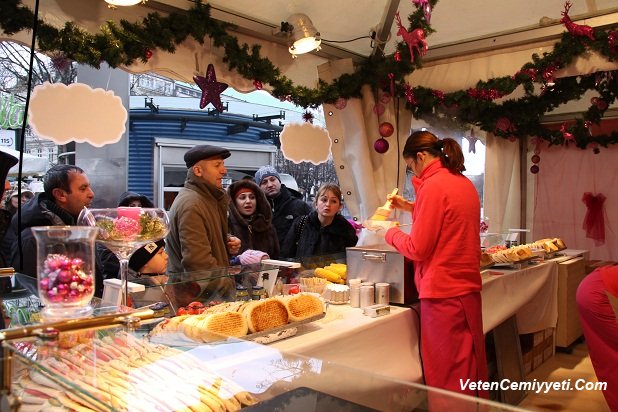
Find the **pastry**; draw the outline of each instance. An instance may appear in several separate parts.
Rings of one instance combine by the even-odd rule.
[[[298,295],[284,297],[283,301],[287,310],[291,322],[301,321],[320,314],[324,312],[324,306],[320,298],[309,294],[300,294]]]
[[[219,313],[209,314],[202,319],[197,325],[197,330],[198,338],[204,342],[208,342],[220,339],[223,337],[238,337],[245,336],[248,332],[248,327],[247,322],[243,316],[237,312],[221,312]]]
[[[495,262],[494,261],[489,253],[483,252],[482,254],[481,252],[480,265],[482,267],[486,267],[491,265]]]
[[[247,321],[249,330],[252,333],[258,332],[279,327],[287,324],[289,319],[286,307],[281,301],[275,298],[270,298],[251,302],[252,303],[246,306],[243,312]]]

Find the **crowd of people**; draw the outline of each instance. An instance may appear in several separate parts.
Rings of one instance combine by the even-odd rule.
[[[199,144],[184,154],[188,175],[169,211],[170,229],[166,238],[147,244],[132,255],[129,266],[134,276],[150,275],[159,286],[171,276],[258,263],[264,259],[295,259],[343,252],[358,241],[355,227],[340,214],[344,203],[338,184],[326,183],[319,188],[313,205],[305,202],[299,193],[283,185],[278,171],[271,165],[262,166],[252,178],[239,179],[224,190],[223,180],[227,173],[225,161],[231,154],[226,148]],[[420,301],[420,348],[424,365],[424,378],[427,385],[484,398],[488,396],[487,390],[460,388],[459,380],[487,381],[488,374],[482,325],[479,228],[480,212],[479,198],[473,184],[461,173],[465,170],[462,149],[454,139],[441,139],[426,131],[411,133],[401,155],[411,173],[417,200],[411,202],[398,195],[388,195],[394,208],[411,214],[414,224],[408,234],[394,222],[383,234],[386,242],[414,263],[414,275]],[[30,227],[39,226],[74,225],[81,210],[93,202],[94,192],[84,171],[77,166],[58,165],[51,168],[44,177],[44,191],[35,195],[27,190],[8,192],[0,218],[3,264],[36,278],[36,261],[30,258],[36,246]],[[599,379],[613,383],[615,378],[618,301],[618,265],[593,272],[578,288],[577,301],[585,336],[590,346],[590,355]],[[171,292],[188,302],[196,295],[225,299],[237,288],[235,276],[215,276],[205,282],[173,286]],[[97,295],[101,297],[103,279],[118,276],[119,264],[114,254],[100,245],[96,254]],[[138,193],[126,192],[119,199],[118,206],[153,207],[153,201]],[[430,404],[437,409],[453,409],[447,400],[430,394]],[[12,160],[0,157],[0,171],[14,164]],[[612,408],[618,401],[611,391],[605,396]],[[19,201],[22,205],[20,219],[14,213]]]
[[[186,180],[169,210],[170,231],[166,238],[143,247],[134,254],[129,264],[132,275],[182,274],[257,263],[264,259],[291,259],[317,255],[344,252],[346,247],[356,245],[357,239],[355,228],[340,215],[343,200],[340,188],[334,183],[325,184],[319,191],[312,206],[304,201],[299,193],[283,185],[278,171],[271,165],[262,166],[255,174],[255,179],[246,178],[233,183],[225,190],[222,182],[227,173],[225,161],[231,154],[226,148],[209,145],[198,145],[188,150],[184,156],[187,172]],[[24,189],[19,200],[16,191],[9,191],[4,202],[5,220],[1,251],[4,266],[12,266],[16,271],[36,278],[36,260],[27,258],[37,247],[30,228],[37,226],[74,225],[82,209],[91,206],[95,193],[84,170],[74,165],[56,165],[48,170],[43,179],[44,191],[36,194]],[[104,279],[118,277],[119,263],[115,255],[103,246],[97,244],[96,259],[97,285],[95,294],[101,297]],[[219,276],[211,280],[200,292],[225,298],[237,289],[233,277]],[[124,192],[116,205],[128,207],[154,207],[153,201],[138,193]],[[21,199],[21,219],[13,217]]]

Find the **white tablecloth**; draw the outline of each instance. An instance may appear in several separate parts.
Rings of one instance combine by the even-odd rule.
[[[558,314],[557,292],[558,284],[558,269],[557,262],[548,261],[532,266],[528,266],[519,270],[506,270],[502,268],[494,268],[483,274],[482,302],[483,306],[483,329],[486,334],[512,315],[516,315],[519,334],[530,333],[556,326]]]
[[[422,371],[419,350],[419,318],[412,309],[392,306],[390,315],[374,318],[363,315],[361,310],[347,305],[331,305],[325,318],[302,327],[296,336],[274,343],[268,346],[289,353],[294,353],[406,381],[422,382]],[[518,270],[492,270],[500,275],[483,274],[483,325],[485,334],[515,313],[520,333],[528,333],[555,326],[557,319],[557,278],[558,270],[556,262],[546,262]]]
[[[412,309],[391,306],[391,314],[375,318],[363,315],[361,309],[353,308],[348,305],[330,305],[325,318],[303,327],[296,336],[268,345],[282,351],[299,354],[390,377],[406,381],[419,382],[423,379],[418,343],[419,323],[417,315]]]

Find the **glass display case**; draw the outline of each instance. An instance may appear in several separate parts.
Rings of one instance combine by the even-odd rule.
[[[1,333],[5,357],[3,406],[11,401],[16,410],[172,411],[176,410],[319,411],[368,411],[451,410],[477,410],[479,404],[483,404],[487,411],[518,410],[511,407],[432,389],[416,384],[395,380],[333,363],[283,352],[272,347],[232,338],[217,343],[186,347],[149,342],[147,333],[158,319],[150,319],[153,315],[150,310],[121,314],[112,313],[85,319],[83,324],[74,320],[54,325],[54,330],[43,326],[19,330],[6,330]]]
[[[132,307],[141,307],[154,305],[158,302],[163,302],[169,305],[170,313],[178,313],[180,308],[185,308],[193,302],[198,302],[206,306],[241,299],[236,293],[247,294],[249,298],[270,297],[283,294],[299,292],[300,288],[296,289],[284,288],[284,285],[298,285],[302,277],[314,276],[314,269],[334,263],[345,263],[345,253],[327,255],[296,259],[292,261],[281,261],[267,260],[259,264],[233,266],[205,271],[199,271],[180,273],[169,273],[165,275],[136,277],[130,275],[129,282],[144,286],[131,294]]]

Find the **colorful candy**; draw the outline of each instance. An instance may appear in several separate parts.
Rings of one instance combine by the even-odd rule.
[[[69,303],[85,300],[90,300],[94,292],[93,283],[93,275],[85,272],[84,263],[82,259],[78,258],[70,258],[61,254],[49,254],[45,260],[43,272],[39,278],[39,290],[49,302],[56,303],[64,302]]]

